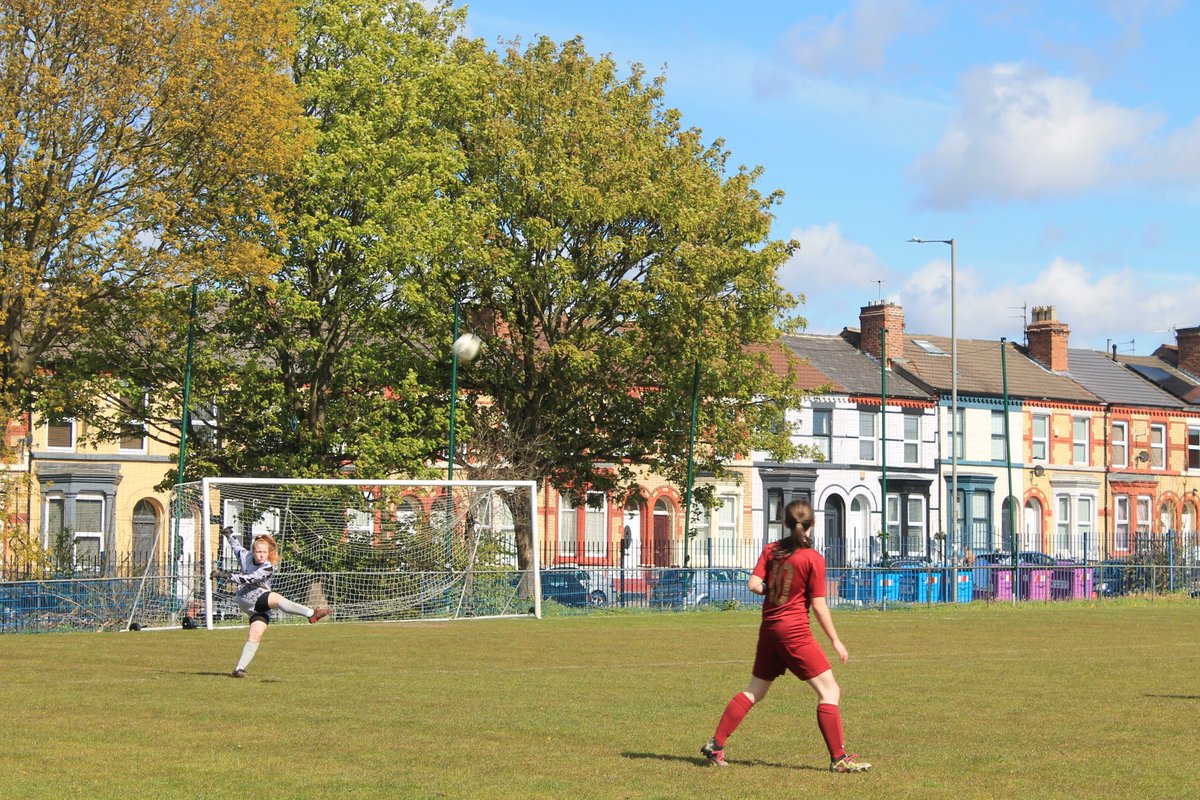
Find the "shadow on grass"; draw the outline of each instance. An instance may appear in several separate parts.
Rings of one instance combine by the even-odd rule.
[[[199,671],[170,671],[166,674],[190,675],[194,676],[230,678],[230,672]],[[243,680],[249,679],[257,682],[272,683],[282,682],[278,678],[255,678],[247,674]]]
[[[620,754],[627,759],[673,761],[690,763],[696,766],[708,768],[709,764],[706,758],[679,755],[675,754],[651,753],[624,751]],[[823,768],[806,765],[786,764],[755,759],[728,759],[731,766],[756,766],[794,770],[827,771]]]
[[[1147,694],[1143,696],[1150,698],[1167,699],[1190,700],[1200,700],[1200,695],[1186,695],[1164,694]]]

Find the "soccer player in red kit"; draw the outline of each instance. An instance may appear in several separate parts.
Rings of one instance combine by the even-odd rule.
[[[818,698],[817,723],[829,751],[831,772],[865,772],[871,765],[846,752],[839,709],[840,689],[834,678],[828,659],[811,632],[809,621],[810,608],[843,664],[848,660],[848,652],[838,636],[826,602],[825,561],[813,548],[812,531],[815,515],[810,504],[797,499],[786,506],[784,521],[788,536],[765,547],[748,582],[749,591],[765,596],[756,654],[750,682],[745,690],[735,695],[728,703],[712,739],[701,748],[701,752],[713,766],[728,766],[724,756],[724,744],[753,706],[764,699],[774,680],[789,670],[812,687]]]

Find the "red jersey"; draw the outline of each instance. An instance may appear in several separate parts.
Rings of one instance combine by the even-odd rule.
[[[823,556],[812,548],[798,548],[785,559],[777,560],[774,555],[778,546],[778,542],[770,542],[763,550],[753,571],[754,575],[764,579],[766,587],[762,616],[764,623],[789,623],[797,626],[808,627],[808,613],[812,598],[826,596],[826,584],[825,563]]]

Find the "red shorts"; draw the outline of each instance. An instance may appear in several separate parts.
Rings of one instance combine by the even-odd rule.
[[[760,629],[752,675],[763,680],[772,681],[789,670],[801,680],[808,680],[830,669],[830,664],[821,647],[807,628],[792,631],[763,625]]]

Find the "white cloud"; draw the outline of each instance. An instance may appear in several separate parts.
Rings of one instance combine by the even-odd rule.
[[[1107,339],[1123,341],[1134,338],[1139,353],[1151,352],[1158,344],[1175,341],[1168,329],[1195,325],[1200,314],[1200,280],[1158,288],[1148,287],[1144,274],[1129,267],[1097,276],[1080,263],[1058,257],[1027,282],[988,288],[977,271],[958,267],[956,277],[956,327],[959,338],[999,339],[1002,335],[1020,343],[1023,335],[1023,321],[1033,306],[1054,305],[1057,319],[1070,327],[1070,346],[1103,349]],[[949,336],[949,261],[936,259],[909,277],[901,292],[908,331]],[[1130,298],[1137,298],[1136,310],[1131,307]]]
[[[1007,200],[1069,194],[1093,187],[1122,184],[1150,166],[1144,162],[1136,168],[1130,163],[1162,121],[1159,115],[1096,100],[1083,81],[1047,75],[1026,65],[1004,64],[970,70],[961,81],[961,107],[935,150],[916,161],[911,174],[923,188],[925,203],[938,208],[961,208],[982,197]],[[1194,132],[1182,132],[1176,146],[1185,152],[1200,153],[1200,137]]]
[[[875,295],[881,280],[885,291],[895,279],[894,273],[869,247],[844,238],[836,222],[825,225],[793,230],[790,237],[800,241],[802,247],[781,268],[779,278],[780,284],[793,293],[810,295],[830,290],[857,290],[859,294],[868,289]]]
[[[888,48],[898,36],[919,23],[920,13],[909,0],[857,0],[848,13],[841,13],[832,19],[814,18],[794,26],[784,37],[782,48],[801,72],[811,75],[853,75],[868,72],[879,72],[884,67]]]

